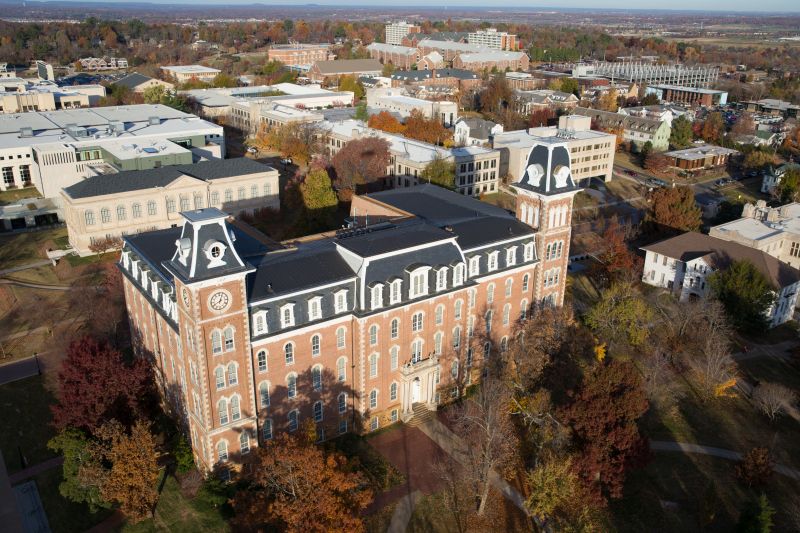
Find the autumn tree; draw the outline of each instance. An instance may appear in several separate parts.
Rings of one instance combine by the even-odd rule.
[[[773,474],[774,462],[768,449],[763,447],[755,447],[748,451],[741,460],[735,467],[735,474],[738,479],[750,487],[757,486],[762,486],[766,484]]]
[[[490,114],[498,114],[513,104],[515,98],[515,94],[504,75],[499,75],[490,79],[478,96],[480,109],[483,113]]]
[[[62,472],[63,481],[59,484],[59,493],[66,499],[78,503],[85,503],[93,514],[99,509],[111,506],[101,495],[101,479],[92,477],[86,473],[99,472],[99,465],[95,456],[91,453],[92,441],[83,431],[72,428],[66,428],[48,441],[47,447],[63,457]]]
[[[129,520],[134,523],[152,516],[158,496],[156,485],[159,473],[155,440],[146,422],[138,421],[127,431],[117,421],[111,421],[100,428],[96,433],[99,441],[94,453],[101,457],[103,465],[109,465],[103,474],[101,486],[101,496],[106,501],[116,503]]]
[[[110,346],[86,335],[70,344],[58,376],[57,402],[52,407],[54,425],[59,429],[69,427],[94,430],[112,418],[131,423],[135,417],[145,414],[153,400],[153,378],[150,363],[140,357],[129,363],[125,362],[120,352]]]
[[[455,162],[451,160],[443,158],[437,153],[433,160],[429,162],[423,170],[420,176],[422,180],[427,180],[432,183],[451,190],[455,190]]]
[[[718,270],[708,277],[708,281],[714,294],[723,305],[732,323],[737,330],[754,333],[763,332],[769,328],[769,320],[768,312],[774,302],[775,296],[774,290],[770,282],[762,272],[749,260],[734,260],[726,268]]]
[[[618,221],[617,216],[612,216],[601,236],[601,240],[603,244],[603,250],[598,256],[594,267],[594,274],[605,282],[611,282],[623,280],[632,281],[639,276],[642,267],[640,258],[632,252],[626,241],[626,229]]]
[[[648,199],[648,209],[644,220],[661,232],[674,232],[697,231],[701,225],[701,211],[696,203],[693,190],[689,187],[682,186],[670,188],[658,188],[650,193]]]
[[[370,116],[367,123],[369,127],[381,130],[390,133],[402,134],[405,130],[405,126],[389,112],[384,110],[374,115]]]
[[[761,170],[770,165],[774,164],[775,158],[773,154],[767,151],[761,150],[752,150],[746,154],[742,163],[743,167],[749,170]]]
[[[367,483],[361,474],[349,467],[344,456],[336,452],[326,452],[303,437],[281,433],[266,446],[256,449],[247,470],[251,488],[237,492],[233,500],[236,516],[234,520],[235,528],[241,530],[277,530],[302,533],[340,532],[344,533],[364,531],[364,525],[360,515],[372,499],[371,491],[365,487]]]
[[[212,86],[218,88],[229,88],[236,87],[238,84],[237,80],[233,77],[223,72],[218,73],[212,81]]]
[[[761,383],[755,387],[752,393],[752,400],[758,409],[773,421],[780,415],[792,409],[797,400],[797,394],[791,389],[783,385],[776,383]]]
[[[655,93],[648,93],[641,99],[640,106],[646,106],[657,105],[660,103],[660,99],[658,97]]]
[[[644,158],[643,163],[643,168],[656,173],[663,173],[667,172],[670,166],[670,160],[665,154],[651,150]]]
[[[338,203],[332,184],[327,172],[324,168],[312,166],[309,172],[299,186],[305,210],[307,222],[311,227],[310,231],[329,229],[333,221]]]
[[[795,202],[800,199],[800,168],[789,168],[784,173],[774,191],[774,195],[783,203]]]
[[[336,183],[339,188],[354,192],[358,185],[370,183],[386,175],[387,168],[390,163],[389,144],[385,139],[378,137],[367,137],[354,139],[348,142],[337,152],[332,161],[336,174]]]
[[[426,118],[420,110],[414,109],[406,119],[404,129],[404,135],[409,138],[432,144],[441,145],[445,145],[451,143],[453,138],[453,134],[451,130],[447,129],[440,121],[435,118]]]
[[[572,429],[574,444],[578,452],[575,456],[575,470],[595,503],[602,504],[609,498],[618,498],[622,496],[622,491],[627,472],[632,468],[643,464],[648,454],[647,440],[640,432],[637,424],[648,408],[648,402],[637,370],[631,362],[612,360],[606,363],[599,363],[587,374],[581,387],[576,391],[572,402],[561,410],[561,417]]]
[[[693,138],[692,123],[683,114],[673,120],[672,123],[670,137],[669,141],[670,145],[673,149],[682,149],[691,145]]]
[[[611,89],[601,94],[596,103],[596,108],[602,110],[616,112],[618,108],[617,100],[618,96],[616,89]]]
[[[452,409],[450,414],[454,426],[453,430],[465,443],[463,466],[466,480],[468,498],[474,503],[475,512],[479,517],[485,514],[493,475],[498,469],[500,475],[508,474],[512,468],[516,447],[516,441],[509,413],[509,390],[501,381],[489,375],[483,379],[477,392]]]
[[[743,112],[738,118],[731,129],[731,134],[736,137],[744,135],[750,135],[754,133],[756,129],[756,125],[754,121],[752,113],[747,112]]]
[[[166,95],[166,91],[163,85],[154,85],[147,88],[143,91],[143,99],[145,103],[150,104],[159,104]]]
[[[365,97],[365,89],[359,80],[353,75],[340,76],[338,83],[338,89],[341,91],[349,91],[354,93],[354,97],[356,101],[358,101]]]
[[[631,284],[618,282],[613,284],[606,290],[602,292],[600,300],[590,309],[586,316],[586,323],[602,337],[610,342],[625,342],[633,346],[639,346],[643,344],[649,335],[649,323],[653,315],[653,311],[643,299],[636,293]]]
[[[701,137],[707,142],[718,143],[723,139],[725,131],[725,123],[721,113],[719,112],[711,112],[705,119],[702,125]]]
[[[265,124],[260,128],[250,143],[261,151],[278,151],[283,157],[290,158],[298,164],[306,164],[316,155],[322,152],[323,144],[321,132],[318,125],[314,123],[291,122],[284,125],[268,128]]]

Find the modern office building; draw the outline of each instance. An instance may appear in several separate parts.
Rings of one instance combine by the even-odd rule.
[[[428,119],[436,119],[446,126],[452,126],[458,118],[458,103],[445,100],[435,101],[422,99],[408,96],[405,91],[393,88],[368,89],[366,97],[368,106],[377,110],[384,110],[394,112],[404,118],[410,116],[412,112],[417,111]]]
[[[516,323],[526,319],[532,305],[562,305],[565,287],[573,197],[577,190],[569,174],[569,159],[564,146],[533,147],[527,176],[513,186],[518,190],[516,214],[429,184],[354,197],[350,214],[356,225],[335,234],[310,236],[288,246],[258,240],[215,208],[184,211],[181,227],[125,236],[120,264],[135,353],[153,362],[156,380],[166,402],[179,414],[199,468],[228,478],[251,452],[281,432],[297,432],[310,420],[320,441],[351,431],[368,432],[414,416],[459,397],[470,384],[480,379],[482,366],[491,357],[503,357]]]
[[[53,82],[43,82],[32,83],[28,80],[20,80],[16,78],[0,79],[0,87],[6,91],[0,91],[0,114],[21,113],[32,111],[53,111],[67,109],[87,108],[98,103],[100,99],[106,96],[106,88],[101,85],[83,85],[59,87]]]
[[[691,87],[672,85],[650,85],[645,88],[645,94],[655,94],[662,102],[681,103],[687,104],[693,106],[705,106],[726,105],[728,94],[726,91],[713,90],[712,89]]]
[[[196,160],[225,157],[224,128],[164,105],[134,105],[0,115],[0,168],[2,175],[0,190],[34,185],[45,198],[60,198],[60,190],[96,174],[141,168],[143,164],[158,166],[187,161],[183,158],[188,156]]]
[[[201,65],[172,65],[170,66],[162,66],[161,68],[167,76],[180,83],[196,80],[209,83],[213,81],[216,76],[221,73],[221,70],[208,67]]]
[[[405,21],[400,21],[398,22],[390,22],[385,25],[385,43],[392,45],[401,45],[403,38],[410,34],[421,32],[421,27],[418,25],[411,24]]]

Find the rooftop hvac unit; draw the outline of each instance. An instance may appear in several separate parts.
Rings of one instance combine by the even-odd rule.
[[[116,134],[118,135],[124,132],[125,128],[124,127],[124,123],[120,121],[111,121],[108,128],[110,133]]]
[[[161,119],[157,116],[150,116],[148,119],[149,126],[150,125],[160,125],[161,121]]]
[[[33,135],[33,129],[30,127],[23,127],[21,128],[20,129],[20,137],[32,137]]]

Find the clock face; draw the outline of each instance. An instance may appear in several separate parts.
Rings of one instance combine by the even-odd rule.
[[[190,304],[190,299],[188,290],[185,287],[182,292],[182,298],[185,305],[188,308]]]
[[[230,300],[230,296],[225,292],[220,291],[213,294],[212,295],[209,300],[209,304],[212,309],[218,311],[224,310],[228,307]]]

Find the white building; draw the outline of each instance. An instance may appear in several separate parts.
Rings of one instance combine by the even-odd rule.
[[[724,240],[696,232],[689,232],[643,247],[646,253],[642,282],[667,289],[683,301],[692,297],[704,298],[710,294],[712,289],[708,279],[710,275],[717,271],[726,269],[733,261],[749,261],[763,274],[773,287],[775,299],[767,314],[770,321],[770,327],[774,327],[792,319],[797,300],[797,294],[800,287],[800,271],[764,252],[738,243]]]
[[[488,144],[494,136],[504,131],[502,124],[498,124],[491,121],[479,118],[462,118],[458,119],[454,127],[454,142],[458,145],[462,145],[466,146],[473,145],[481,145]]]
[[[487,28],[487,29],[469,33],[468,36],[468,43],[474,44],[497,50],[517,50],[517,35],[504,32],[500,32],[495,28]]]
[[[106,97],[106,88],[101,85],[83,85],[60,87],[53,82],[45,81],[35,83],[17,78],[8,78],[0,80],[0,114],[17,113],[33,111],[52,111],[66,109],[86,108],[98,104],[101,98]]]
[[[117,170],[130,170],[129,165],[136,165],[143,155],[135,150],[128,151],[130,158],[126,160],[116,160],[106,148],[124,143],[129,145],[154,143],[173,144],[191,151],[194,160],[225,157],[224,128],[164,105],[135,105],[0,115],[0,190],[34,185],[43,196],[57,198],[61,189],[97,173],[97,167],[110,167]]]
[[[217,75],[221,73],[221,70],[203,66],[204,65],[174,65],[170,66],[162,66],[161,69],[169,76],[179,82],[186,82],[195,79],[205,82],[212,82]]]
[[[776,167],[770,167],[763,175],[761,188],[761,192],[767,194],[772,194],[779,185],[784,175],[789,170],[793,170],[800,171],[800,164],[792,163],[786,163]]]
[[[400,45],[404,37],[410,33],[418,33],[422,30],[419,25],[411,24],[405,21],[400,21],[396,22],[390,22],[385,25],[385,41],[387,44]]]
[[[367,106],[374,108],[394,112],[404,117],[410,116],[413,111],[419,111],[427,119],[436,119],[446,126],[453,125],[458,118],[458,104],[447,100],[437,101],[426,100],[408,96],[402,89],[388,88],[367,90]]]

